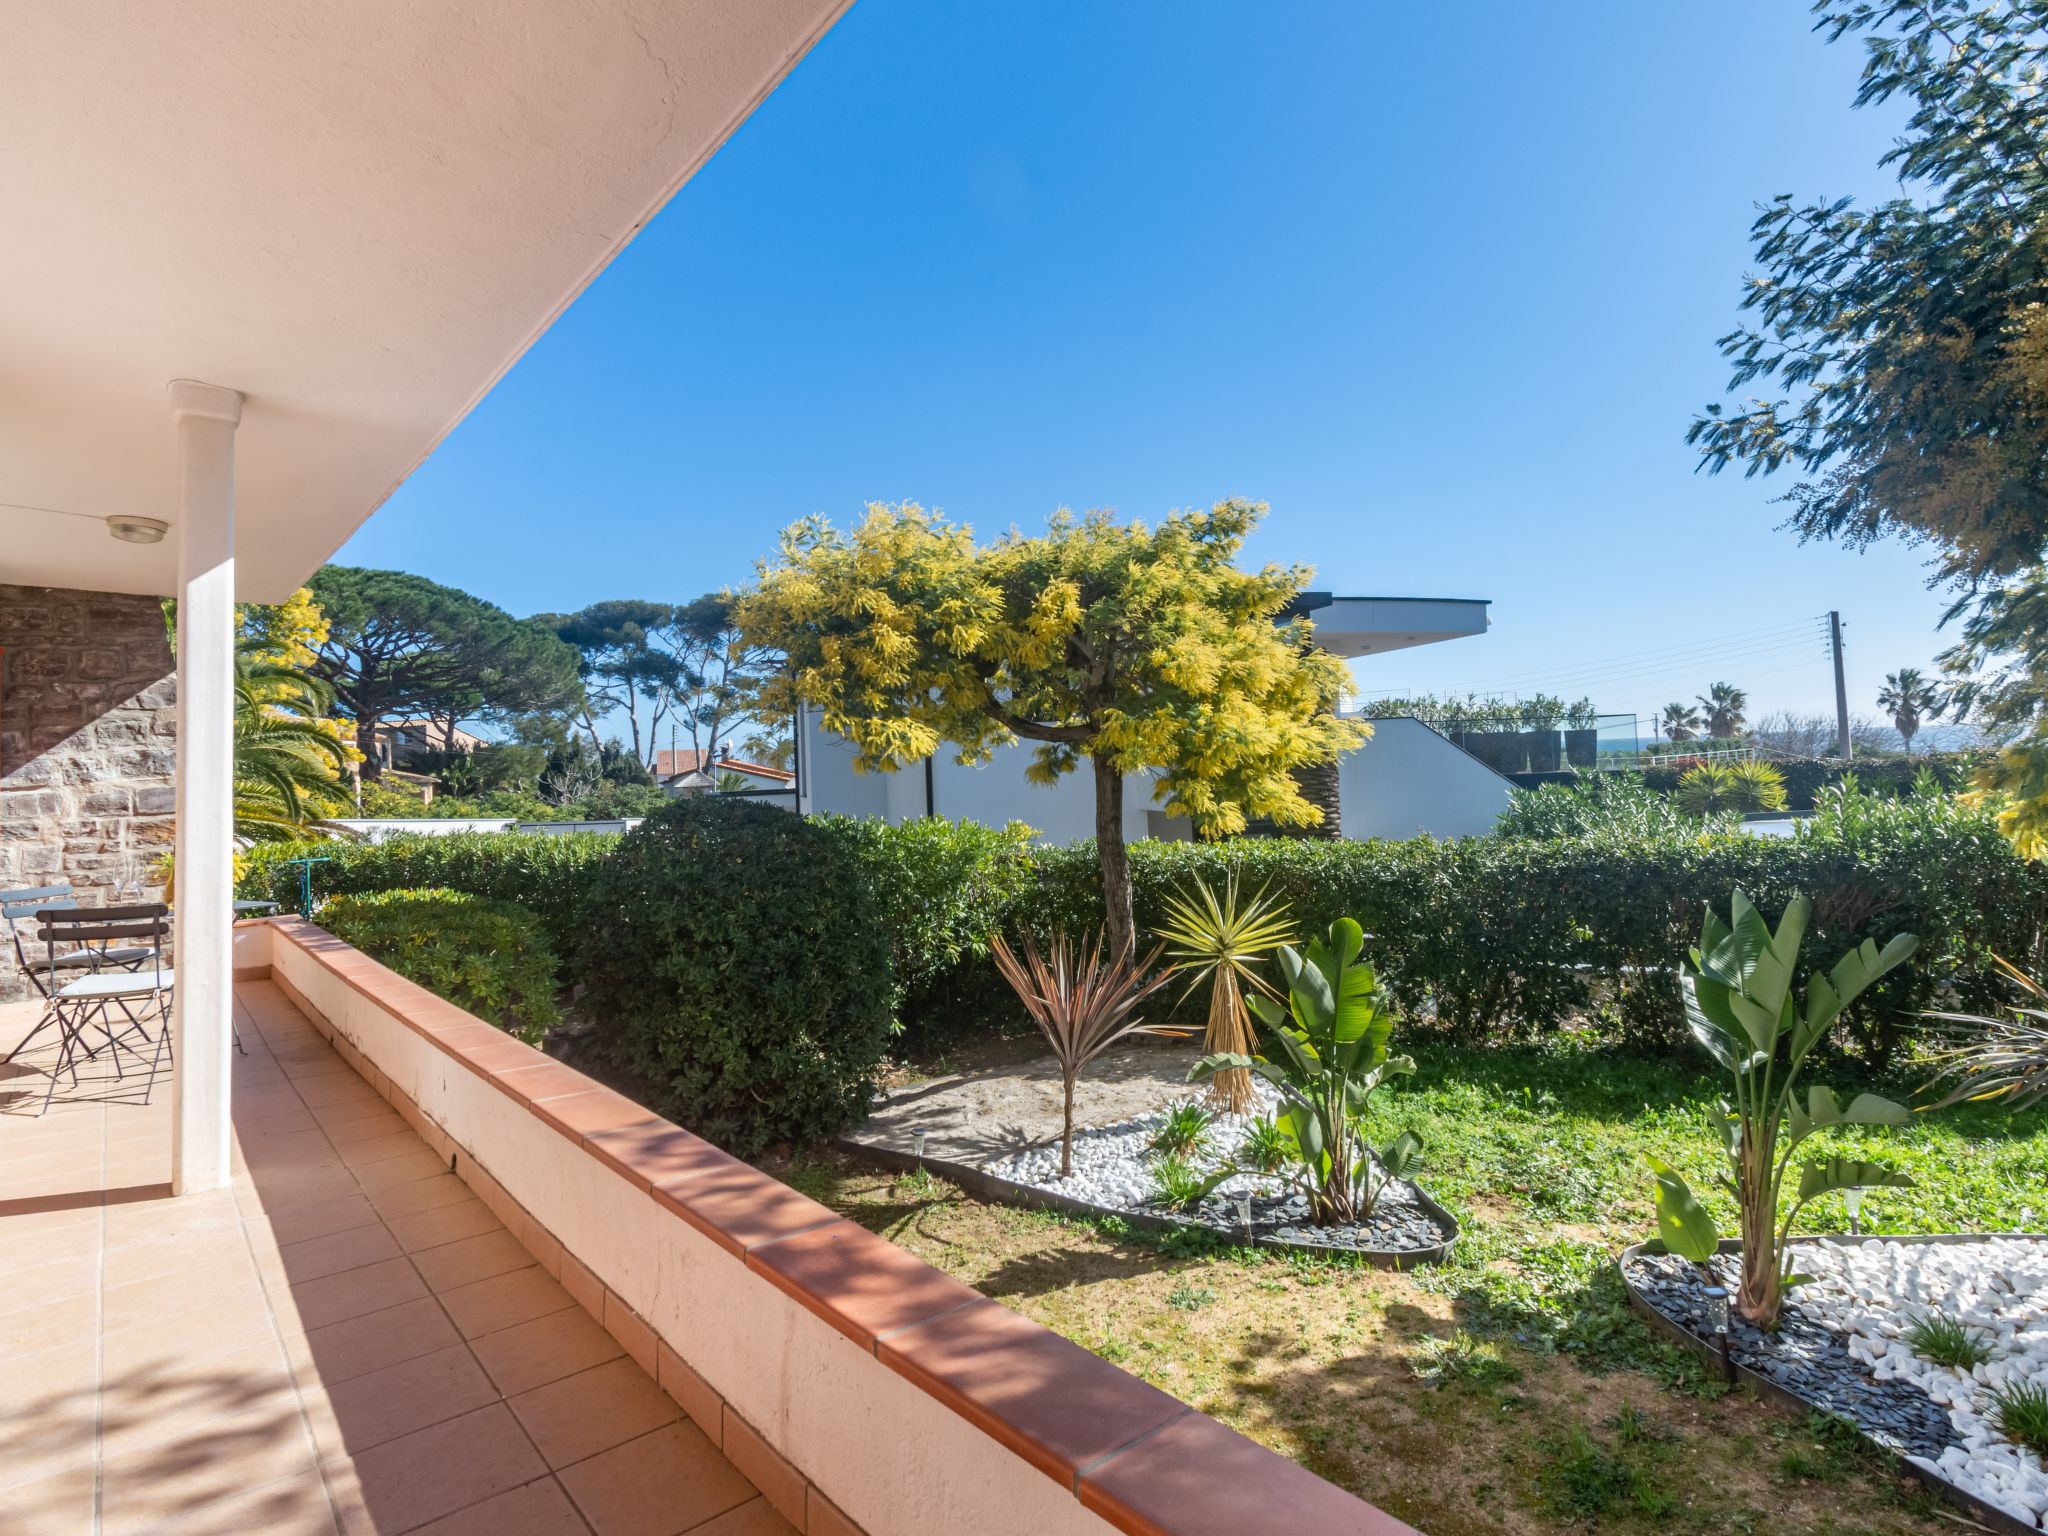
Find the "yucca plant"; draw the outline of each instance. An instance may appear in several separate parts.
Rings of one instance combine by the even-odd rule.
[[[1149,1140],[1149,1150],[1162,1156],[1188,1158],[1207,1148],[1213,1115],[1206,1107],[1192,1099],[1170,1106],[1162,1124]]]
[[[1940,1067],[1929,1088],[1949,1084],[1950,1092],[1932,1108],[1943,1108],[1968,1100],[2006,1099],[2025,1108],[2048,1096],[2048,988],[2012,964],[1994,955],[1992,960],[2027,1001],[2013,1007],[2010,1018],[1937,1012],[1927,1016],[1954,1026],[1949,1044],[1933,1057]]]
[[[1311,1220],[1323,1226],[1367,1219],[1386,1184],[1419,1165],[1423,1143],[1405,1130],[1375,1156],[1364,1140],[1363,1119],[1372,1093],[1390,1077],[1414,1073],[1414,1061],[1386,1053],[1394,1019],[1384,1008],[1373,967],[1361,962],[1364,935],[1358,923],[1346,917],[1331,926],[1327,936],[1310,940],[1305,956],[1283,944],[1278,958],[1289,989],[1287,1008],[1260,994],[1248,998],[1275,1048],[1271,1054],[1218,1053],[1204,1057],[1190,1072],[1192,1082],[1232,1068],[1256,1073],[1279,1089],[1284,1104],[1275,1122],[1293,1162],[1292,1178],[1307,1199]],[[1211,1177],[1210,1188],[1242,1170],[1233,1160]]]
[[[1203,1048],[1208,1053],[1252,1054],[1255,1036],[1245,1000],[1248,990],[1274,996],[1273,987],[1259,971],[1259,962],[1294,938],[1286,906],[1272,899],[1265,888],[1247,899],[1240,894],[1237,871],[1230,872],[1221,895],[1197,877],[1191,891],[1177,891],[1166,899],[1167,920],[1154,931],[1167,951],[1172,973],[1188,978],[1187,997],[1206,980],[1212,984]],[[1218,1110],[1242,1114],[1254,1106],[1250,1074],[1238,1068],[1215,1073],[1208,1085],[1209,1100]]]
[[[1709,907],[1700,939],[1679,979],[1690,1032],[1732,1077],[1733,1097],[1722,1101],[1719,1128],[1731,1172],[1721,1182],[1737,1202],[1740,1222],[1742,1279],[1734,1304],[1740,1315],[1760,1328],[1775,1329],[1784,1289],[1799,1279],[1788,1272],[1791,1227],[1804,1206],[1823,1195],[1857,1187],[1910,1187],[1912,1180],[1874,1163],[1838,1156],[1809,1161],[1802,1167],[1789,1211],[1781,1212],[1784,1185],[1797,1149],[1814,1131],[1833,1125],[1903,1125],[1911,1118],[1906,1108],[1870,1093],[1858,1094],[1845,1109],[1827,1087],[1811,1086],[1802,1100],[1795,1096],[1796,1079],[1808,1056],[1843,1010],[1865,989],[1910,957],[1919,944],[1915,935],[1897,935],[1881,950],[1869,940],[1843,957],[1827,975],[1809,978],[1803,1009],[1796,1004],[1791,986],[1811,906],[1804,896],[1793,897],[1774,932],[1743,891],[1734,891],[1728,923]],[[1714,1256],[1720,1237],[1713,1221],[1675,1168],[1652,1156],[1660,1237],[1669,1250],[1703,1266]]]
[[[1109,1046],[1132,1034],[1180,1035],[1186,1032],[1143,1024],[1136,1015],[1137,1007],[1167,983],[1171,973],[1153,970],[1160,952],[1157,947],[1141,961],[1127,949],[1105,961],[1100,937],[1093,940],[1085,953],[1063,933],[1055,933],[1044,957],[1028,936],[1023,939],[1021,958],[1000,935],[993,942],[993,955],[998,971],[1010,985],[1050,1045],[1061,1073],[1063,1101],[1060,1178],[1071,1177],[1075,1086],[1083,1069]]]

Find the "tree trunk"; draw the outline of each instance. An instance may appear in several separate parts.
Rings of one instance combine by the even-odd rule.
[[[1124,779],[1116,769],[1098,759],[1092,765],[1095,779],[1095,835],[1104,893],[1106,950],[1113,959],[1132,951],[1135,941],[1134,923],[1128,854],[1123,834]]]
[[[357,745],[364,754],[364,761],[360,766],[360,778],[373,783],[382,781],[384,765],[378,753],[376,744],[381,725],[381,717],[374,715],[366,717],[359,713],[356,718]]]
[[[1780,1256],[1776,1241],[1777,1212],[1771,1199],[1769,1171],[1775,1156],[1775,1138],[1755,1138],[1754,1131],[1745,1132],[1738,1198],[1742,1245],[1740,1282],[1734,1301],[1734,1313],[1765,1331],[1776,1331],[1780,1301]]]
[[[1061,1167],[1059,1176],[1063,1179],[1070,1177],[1072,1173],[1071,1153],[1073,1137],[1074,1103],[1076,1088],[1077,1074],[1065,1073],[1063,1077],[1063,1129],[1061,1145]]]

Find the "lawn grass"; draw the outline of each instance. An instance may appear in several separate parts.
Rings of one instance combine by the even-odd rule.
[[[1461,1050],[1410,1040],[1417,1076],[1375,1103],[1376,1131],[1413,1127],[1430,1149],[1424,1182],[1465,1226],[1452,1263],[1405,1276],[1338,1261],[1237,1249],[1199,1237],[1146,1238],[1113,1221],[1080,1221],[986,1203],[930,1175],[881,1172],[833,1154],[765,1162],[769,1171],[977,1287],[1436,1536],[1582,1531],[1892,1533],[1954,1531],[1944,1506],[1824,1418],[1808,1422],[1720,1390],[1693,1358],[1660,1342],[1628,1312],[1611,1257],[1652,1225],[1646,1151],[1679,1164],[1702,1192],[1711,1190],[1718,1154],[1707,1125],[1719,1084],[1687,1065],[1634,1061],[1589,1048]],[[1872,1156],[1913,1175],[1919,1187],[1871,1194],[1863,1209],[1865,1229],[1899,1231],[2040,1228],[2048,1207],[2048,1116],[1977,1107],[1920,1118],[1903,1131],[1830,1134],[1821,1150]],[[1812,1074],[1837,1090],[1871,1088],[1909,1098],[1912,1083],[1874,1083],[1853,1068]],[[1839,1207],[1815,1212],[1816,1225],[1838,1225]]]

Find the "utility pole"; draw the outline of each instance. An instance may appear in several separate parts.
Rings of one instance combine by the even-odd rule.
[[[1831,610],[1828,615],[1831,651],[1833,664],[1838,733],[1838,753],[1845,762],[1853,759],[1853,750],[1848,709],[1843,655],[1842,626],[1839,612]]]

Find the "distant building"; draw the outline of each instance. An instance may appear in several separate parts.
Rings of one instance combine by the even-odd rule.
[[[728,776],[739,781],[737,789],[763,795],[786,805],[794,799],[795,773],[733,756],[730,742],[714,752],[687,749],[657,750],[653,773],[658,785],[673,796],[732,788]]]
[[[386,770],[395,767],[417,753],[470,753],[486,743],[485,739],[446,721],[421,717],[388,719],[380,722],[368,741],[358,740],[361,750]]]
[[[988,764],[962,767],[945,751],[892,773],[856,773],[853,744],[823,728],[815,710],[801,709],[798,718],[799,810],[880,816],[894,823],[932,815],[999,825],[1015,819],[1026,823],[1046,842],[1064,843],[1094,836],[1092,768],[1087,765],[1047,787],[1025,778],[1035,744],[1020,741],[998,749]],[[1375,721],[1373,739],[1341,759],[1323,785],[1303,787],[1326,811],[1325,833],[1351,839],[1473,836],[1490,832],[1514,785],[1509,779],[1426,724],[1404,717]],[[1484,634],[1489,626],[1488,603],[1482,600],[1342,596],[1308,591],[1285,614],[1310,617],[1317,646],[1349,659]],[[1126,838],[1186,839],[1194,834],[1186,818],[1166,814],[1145,774],[1128,781],[1124,813]]]

